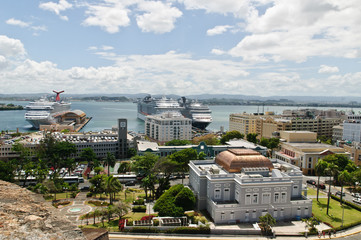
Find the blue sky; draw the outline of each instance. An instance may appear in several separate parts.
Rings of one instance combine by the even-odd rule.
[[[193,94],[238,94],[268,96],[278,95],[339,96],[359,96],[361,87],[361,5],[355,0],[203,0],[179,0],[157,1],[135,0],[59,0],[55,1],[3,0],[0,4],[0,93],[29,93],[50,92],[54,89],[64,90],[68,93],[139,93],[188,95]]]

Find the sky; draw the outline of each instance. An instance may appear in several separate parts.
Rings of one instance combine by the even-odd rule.
[[[0,4],[0,94],[27,93],[50,93],[54,90],[64,90],[69,94],[120,94],[138,93],[187,95],[196,94],[235,94],[269,96],[360,96],[361,84],[361,5],[359,0],[169,0],[162,1],[143,0],[2,0]]]

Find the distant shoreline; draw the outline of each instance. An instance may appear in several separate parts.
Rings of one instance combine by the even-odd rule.
[[[11,104],[6,104],[0,103],[0,111],[18,110],[24,110],[24,107],[20,105],[16,105],[9,103]]]

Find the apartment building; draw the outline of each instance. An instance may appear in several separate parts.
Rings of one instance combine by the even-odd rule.
[[[351,142],[361,142],[361,115],[349,115],[345,121],[343,123],[343,133],[342,140],[348,141]]]
[[[327,144],[318,143],[316,138],[316,134],[312,132],[298,131],[286,131],[284,132],[280,132],[281,139],[284,139],[286,142],[281,143],[280,150],[275,152],[274,153],[274,157],[281,160],[293,165],[299,167],[304,174],[314,174],[314,168],[318,161],[323,158],[330,154],[344,154],[350,157],[350,154],[343,148]]]
[[[237,113],[233,114],[230,114],[229,121],[229,131],[233,131],[234,130],[238,131],[243,134],[246,135],[250,133],[257,133],[260,137],[262,133],[262,120],[260,116],[261,115],[256,115],[244,113],[243,114]]]
[[[175,139],[186,140],[192,140],[192,120],[184,117],[178,113],[172,112],[166,112],[159,115],[150,115],[146,117],[145,122],[145,134],[149,137],[160,142],[165,142],[170,141]]]
[[[206,210],[216,224],[234,224],[244,222],[257,222],[259,217],[269,213],[278,221],[298,220],[310,217],[312,213],[312,200],[307,198],[305,191],[306,189],[302,184],[303,175],[299,168],[280,160],[270,160],[254,151],[245,149],[231,149],[220,153],[214,160],[205,160],[191,161],[189,165],[190,169],[190,173],[189,177],[190,187],[196,196],[197,201],[196,206],[198,210]]]

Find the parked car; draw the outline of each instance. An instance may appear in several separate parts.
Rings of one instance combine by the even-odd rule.
[[[314,185],[316,185],[316,181],[311,179],[312,180],[309,180],[305,181],[309,184]]]
[[[354,198],[352,201],[356,203],[357,203],[361,204],[361,198]]]
[[[82,191],[89,191],[90,187],[91,186],[84,186],[79,189]]]
[[[352,193],[351,195],[356,198],[360,198],[361,197],[360,193]]]
[[[341,191],[338,191],[334,194],[337,195],[341,196]],[[342,196],[345,196],[345,192],[342,192]]]
[[[321,189],[325,189],[327,187],[323,184],[319,184],[318,187]]]

